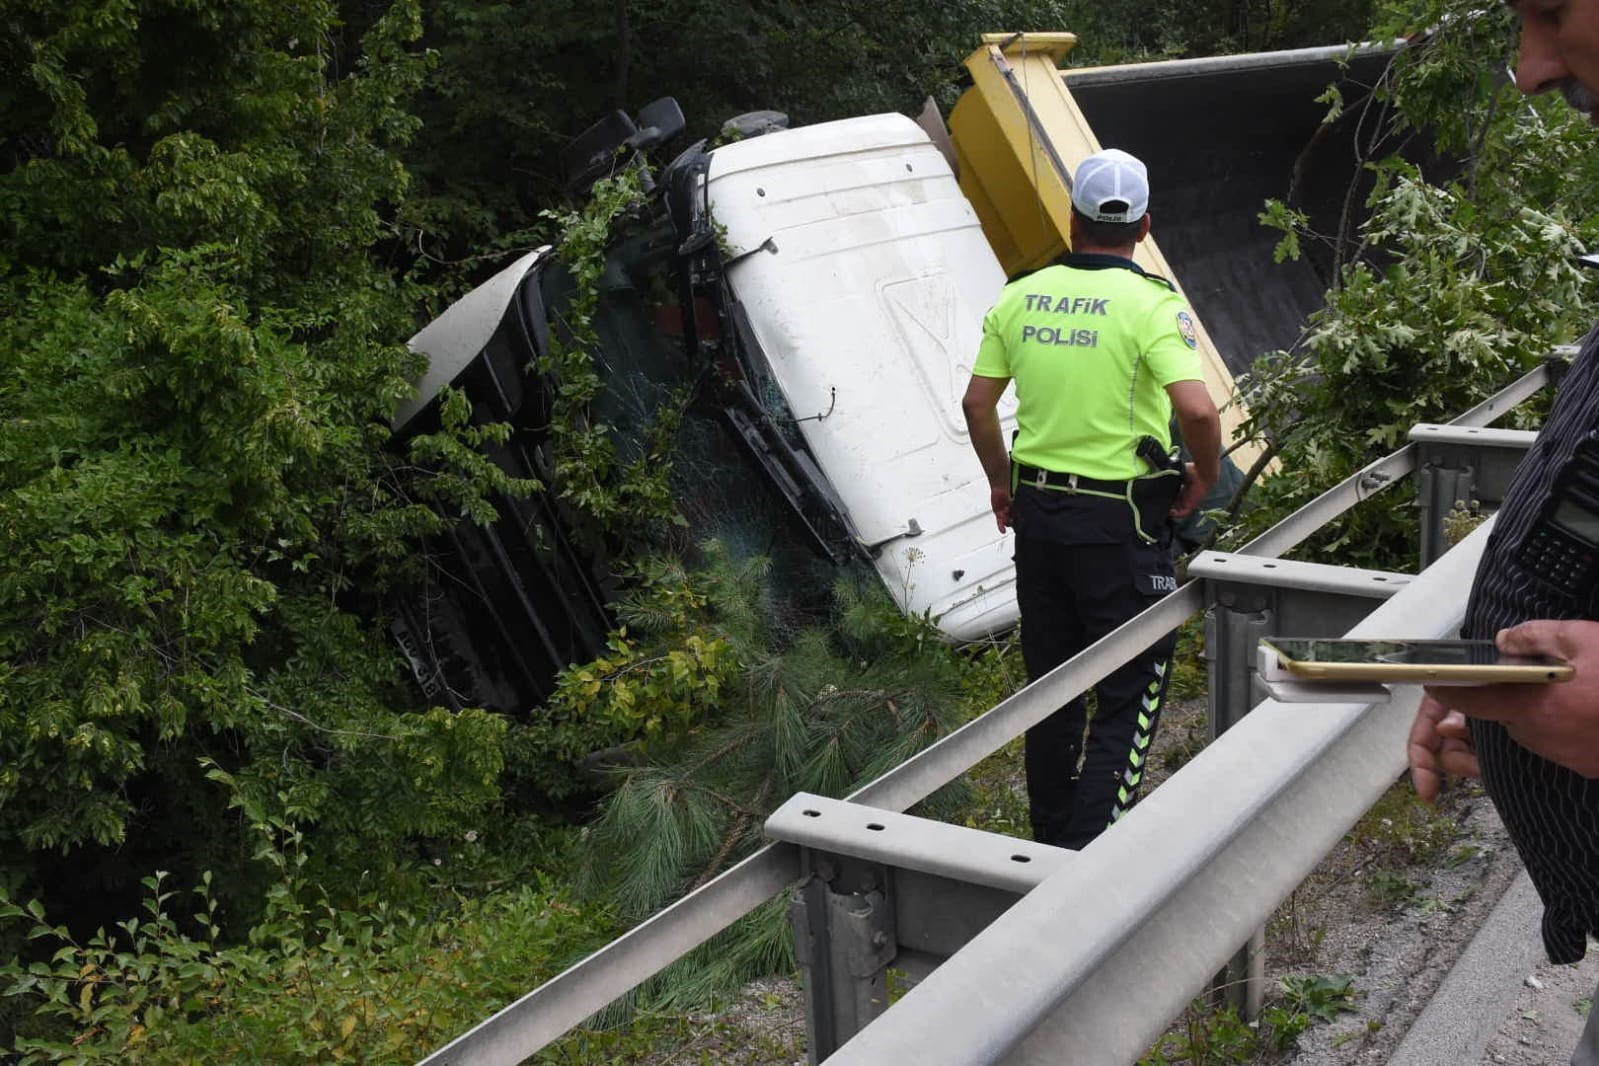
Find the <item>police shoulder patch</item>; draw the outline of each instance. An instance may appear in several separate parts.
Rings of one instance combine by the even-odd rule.
[[[1177,312],[1176,317],[1179,332],[1187,346],[1192,349],[1197,348],[1197,336],[1194,321],[1187,310]]]

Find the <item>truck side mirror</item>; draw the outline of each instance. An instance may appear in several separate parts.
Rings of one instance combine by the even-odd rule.
[[[638,132],[629,140],[629,144],[636,149],[645,149],[669,141],[685,129],[686,123],[680,107],[674,97],[662,97],[643,106],[637,115]]]
[[[630,143],[640,133],[634,121],[622,111],[616,110],[597,121],[568,143],[559,155],[568,195],[582,197],[594,182],[614,170],[616,150]]]

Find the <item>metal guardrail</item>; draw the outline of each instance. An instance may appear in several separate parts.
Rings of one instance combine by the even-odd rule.
[[[998,918],[827,1061],[830,1066],[1025,1064],[1105,1064],[1133,1062],[1152,1045],[1236,950],[1394,781],[1405,765],[1405,741],[1420,690],[1412,685],[1381,704],[1281,704],[1268,699],[1163,783],[1118,823]],[[1485,525],[1350,630],[1353,636],[1440,637],[1456,629],[1487,532]]]
[[[1292,549],[1313,533],[1353,506],[1413,472],[1416,466],[1417,446],[1409,444],[1352,475],[1240,549],[1240,553],[1276,557]],[[1546,362],[1447,424],[1454,426],[1485,426],[1548,385],[1552,379],[1551,368]]]
[[[770,844],[543,985],[528,993],[421,1061],[420,1066],[512,1064],[531,1056],[676,960],[783,891],[801,875],[799,849],[790,843]],[[900,812],[947,784],[1051,714],[1068,699],[1098,683],[1158,637],[1185,622],[1205,606],[1201,583],[1191,581],[1063,665],[849,796],[851,802]],[[1416,445],[1409,445],[1348,478],[1242,548],[1241,553],[1275,557],[1291,549],[1349,508],[1416,470]],[[1481,427],[1540,390],[1552,379],[1549,367],[1543,364],[1449,424]],[[1155,801],[1170,791],[1174,776],[1132,810],[1142,825],[1162,811],[1178,812],[1170,799]],[[1096,854],[1119,853],[1127,834],[1120,824]],[[1249,783],[1244,773],[1225,790],[1204,798],[1201,810]],[[1073,964],[1093,967],[1106,956],[1097,948]],[[886,1017],[849,1043],[840,1055],[883,1027]],[[1244,743],[1236,727],[1227,734],[1226,751]],[[929,1062],[990,1062],[996,1059],[927,1058]],[[1148,1000],[1138,1000],[1140,1015],[1150,1015]],[[873,1062],[902,1061],[899,1052]],[[1111,1061],[1093,1056],[1072,1061]],[[1248,929],[1227,950],[1248,937]],[[1205,752],[1224,748],[1220,741]],[[1458,584],[1469,586],[1469,573]]]

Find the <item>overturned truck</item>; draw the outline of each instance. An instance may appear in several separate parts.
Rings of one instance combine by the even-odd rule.
[[[952,641],[969,641],[1008,629],[1017,620],[1010,546],[993,524],[981,470],[971,452],[959,403],[979,341],[982,317],[1009,276],[1043,265],[1066,250],[1071,174],[1077,161],[1103,146],[1128,149],[1149,165],[1156,236],[1139,247],[1140,265],[1177,283],[1197,312],[1208,387],[1220,406],[1232,397],[1232,377],[1263,351],[1290,346],[1327,289],[1328,262],[1273,263],[1271,234],[1255,221],[1267,197],[1289,200],[1327,233],[1347,224],[1362,151],[1353,128],[1325,125],[1317,98],[1331,82],[1354,100],[1382,75],[1392,50],[1335,48],[1112,68],[1059,70],[1072,34],[1011,34],[990,36],[965,62],[972,81],[949,116],[871,115],[791,129],[781,114],[760,111],[729,122],[739,138],[714,149],[699,141],[647,176],[648,203],[611,244],[594,317],[604,389],[592,417],[609,428],[622,458],[636,458],[664,404],[682,404],[673,487],[692,534],[782,556],[794,582],[815,584],[806,567],[871,566],[901,611],[930,617]],[[437,427],[442,388],[464,389],[479,420],[510,423],[513,437],[491,455],[508,472],[546,486],[531,499],[501,499],[495,524],[463,524],[429,548],[433,577],[398,603],[394,629],[429,699],[521,713],[545,700],[561,667],[603,651],[617,589],[614,560],[593,539],[574,536],[575,518],[555,483],[551,418],[559,383],[546,368],[574,282],[552,248],[526,254],[446,310],[410,341],[430,362],[414,396],[393,418],[397,442]],[[661,100],[632,117],[617,111],[578,138],[566,153],[574,192],[619,165],[646,167],[644,153],[679,134],[685,124],[674,102]]]

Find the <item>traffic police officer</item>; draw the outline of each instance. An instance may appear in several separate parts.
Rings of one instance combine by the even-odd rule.
[[[1193,318],[1185,302],[1166,280],[1145,273],[1132,260],[1135,246],[1150,233],[1145,165],[1129,154],[1112,148],[1089,156],[1078,169],[1072,187],[1071,251],[1053,264],[1009,282],[985,318],[983,339],[962,404],[971,439],[991,487],[991,503],[1000,531],[1015,528],[1015,563],[1023,658],[1032,682],[1176,588],[1169,520],[1192,513],[1219,476],[1220,424],[1204,382]],[[1100,683],[1090,729],[1084,696],[1076,698],[1026,734],[1025,764],[1034,838],[1049,844],[1080,849],[1124,813],[1135,797],[1167,687],[1173,632]],[[996,406],[1010,381],[1016,381],[1018,431],[1007,455]],[[1171,457],[1173,411],[1193,461],[1184,466]]]

